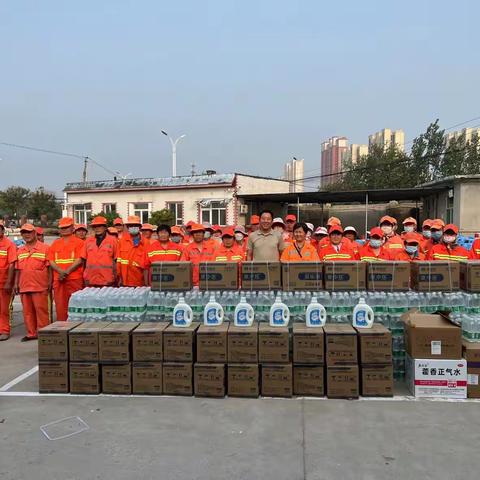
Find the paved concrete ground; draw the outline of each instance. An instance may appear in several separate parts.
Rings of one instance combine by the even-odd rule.
[[[476,478],[480,469],[478,446],[480,442],[480,403],[381,400],[369,401],[352,401],[308,399],[229,399],[217,400],[173,397],[41,396],[29,397],[15,392],[36,392],[36,376],[32,375],[9,390],[9,396],[0,396],[0,479],[133,479],[302,479],[455,479]],[[0,344],[0,387],[36,365],[36,343],[19,343],[24,330],[17,312],[13,339]],[[40,431],[41,425],[70,416],[79,416],[89,425],[89,430],[62,440],[50,441]]]

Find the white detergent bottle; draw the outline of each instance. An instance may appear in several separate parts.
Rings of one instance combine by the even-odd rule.
[[[191,307],[186,303],[182,294],[180,294],[178,298],[178,302],[173,311],[173,325],[177,327],[187,327],[191,325],[193,318],[193,313]]]
[[[278,293],[276,298],[270,309],[270,320],[269,322],[270,326],[288,326],[290,317],[290,312],[288,306],[282,302],[280,293]]]
[[[372,328],[374,321],[374,313],[372,308],[367,304],[366,305],[365,298],[361,297],[358,304],[355,307],[353,313],[353,326],[359,328]]]
[[[254,321],[254,308],[248,303],[244,294],[241,294],[240,300],[235,309],[234,314],[234,326],[251,326]]]
[[[224,317],[224,312],[223,308],[220,303],[215,301],[215,295],[211,294],[208,302],[205,306],[204,311],[204,324],[207,325],[213,326],[222,325]]]
[[[311,301],[306,310],[306,325],[310,327],[321,327],[325,325],[327,316],[326,310],[324,306],[318,302],[316,297],[317,296],[313,295]]]

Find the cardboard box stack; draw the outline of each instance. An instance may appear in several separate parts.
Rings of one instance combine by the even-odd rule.
[[[359,379],[358,356],[357,334],[355,330],[351,325],[343,324],[328,324],[324,326],[325,340],[325,354],[327,369],[326,381],[327,389],[327,396],[330,398],[358,398],[359,394]]]
[[[429,261],[412,262],[412,271],[411,280],[413,289],[424,292],[439,291],[451,291],[460,289],[460,264],[456,262]]]
[[[325,384],[324,366],[325,362],[324,329],[321,327],[309,327],[304,324],[298,323],[293,324],[293,392],[295,395],[310,396],[324,396],[325,392],[324,384]]]
[[[410,285],[410,262],[401,261],[399,262],[372,262],[368,263],[367,272],[367,286],[368,290],[383,291],[405,291],[409,289]]]
[[[467,362],[462,357],[462,333],[460,327],[450,322],[448,318],[441,315],[419,313],[418,311],[412,310],[402,316],[405,326],[406,366],[406,380],[408,388],[414,396],[419,397],[453,398],[458,399],[467,398]]]
[[[360,355],[361,383],[360,381],[362,396],[370,396],[389,397],[393,396],[393,373],[392,336],[390,331],[384,326],[380,324],[373,324],[372,328],[366,329],[357,329],[358,339],[358,344]]]
[[[464,340],[463,343],[463,357],[467,363],[467,394],[468,398],[480,398],[480,386],[479,382],[480,370],[480,342],[472,342]]]

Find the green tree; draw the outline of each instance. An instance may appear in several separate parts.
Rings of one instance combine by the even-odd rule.
[[[161,210],[152,212],[149,222],[150,223],[154,225],[167,224],[165,225],[173,226],[174,224],[174,216],[172,212],[168,209],[163,209]]]
[[[108,213],[102,212],[98,212],[100,213],[93,214],[89,217],[89,221],[90,223],[92,219],[97,216],[102,216],[106,218],[107,222],[107,226],[109,227],[113,226],[113,221],[120,216],[118,214],[114,212]]]
[[[38,221],[42,219],[42,217],[46,216],[47,221],[55,220],[61,217],[61,205],[57,200],[54,193],[46,191],[43,187],[39,187],[38,189],[30,193],[27,206],[28,218]]]
[[[480,138],[477,133],[474,133],[471,140],[467,143],[465,148],[464,165],[464,174],[480,174]]]
[[[22,215],[27,215],[28,206],[29,202],[30,190],[26,188],[18,186],[12,186],[0,193],[0,209],[2,210],[2,214],[19,220]]]

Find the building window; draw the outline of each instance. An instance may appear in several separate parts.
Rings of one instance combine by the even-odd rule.
[[[147,223],[150,215],[150,204],[148,203],[134,203],[133,206],[133,215],[140,217],[141,222],[143,223]]]
[[[89,220],[90,215],[91,217],[92,211],[92,206],[91,202],[86,204],[74,204],[73,207],[74,218],[74,222],[78,224],[88,224]]]
[[[183,223],[183,202],[167,202],[167,209],[173,214],[174,218],[174,224],[177,225],[182,225]]]
[[[453,223],[453,217],[454,203],[453,192],[451,195],[449,191],[449,196],[447,197],[446,212],[446,223],[448,224]]]
[[[213,201],[209,202],[204,202],[205,206],[201,204],[201,222],[208,222],[212,224],[217,224],[222,226],[226,225],[226,206],[225,202],[217,201]]]
[[[103,206],[102,211],[106,214],[111,214],[116,213],[116,203],[104,203]]]

